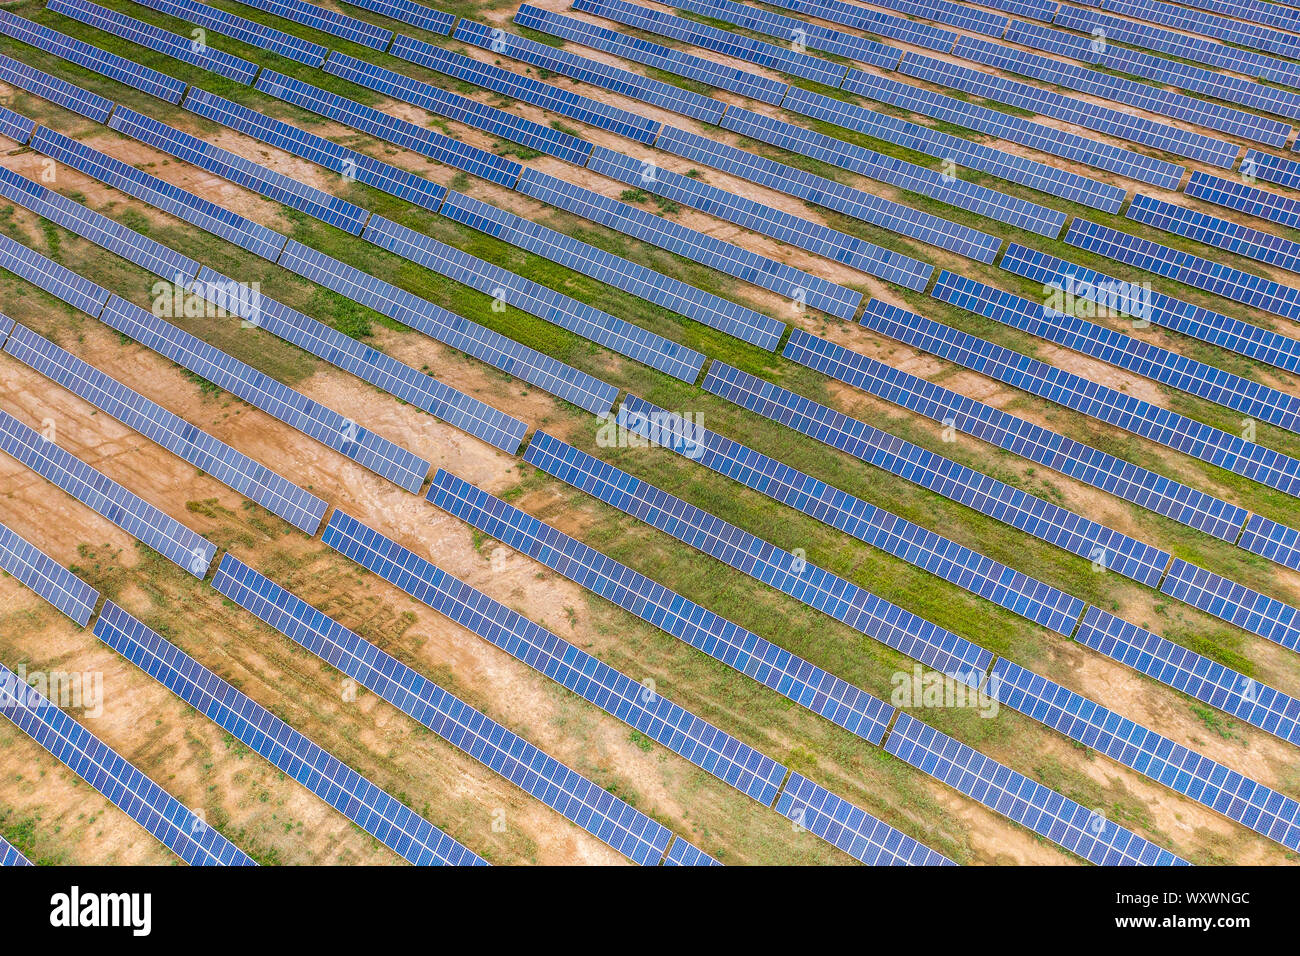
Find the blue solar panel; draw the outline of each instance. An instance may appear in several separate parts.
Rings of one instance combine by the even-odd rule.
[[[995,663],[987,691],[1001,702],[1197,802],[1293,850],[1300,848],[1300,806],[1297,802],[1057,684],[1003,659]]]
[[[485,861],[317,745],[110,601],[94,626],[97,637],[289,777],[297,781],[406,860],[417,865],[485,865]]]
[[[1229,180],[1200,171],[1194,171],[1185,189],[1186,195],[1290,227],[1300,229],[1300,200],[1270,192],[1237,180]]]
[[[450,190],[439,211],[442,215],[644,299],[770,351],[775,350],[785,330],[784,324],[772,318],[580,241],[489,204]]]
[[[100,123],[106,122],[114,107],[112,101],[45,73],[0,53],[0,80],[20,89],[30,92],[62,107]]]
[[[0,9],[0,33],[18,40],[45,52],[78,65],[174,104],[179,102],[187,85],[172,77],[117,55],[106,52],[92,45],[32,22]]]
[[[890,78],[850,69],[842,89],[885,103],[1064,158],[1165,188],[1176,189],[1182,179],[1183,167],[1090,137],[1073,133],[949,96],[933,92]],[[1023,167],[1026,161],[1006,160],[1014,167]],[[945,82],[934,73],[933,82]],[[962,161],[954,154],[953,161]]]
[[[110,127],[199,167],[337,227],[353,235],[359,235],[369,212],[266,167],[119,105],[109,121]]]
[[[787,769],[647,688],[445,572],[343,512],[335,510],[324,533],[323,542],[446,616],[656,741],[769,807],[775,801]]]
[[[32,120],[0,105],[0,134],[9,137],[21,145],[27,144],[36,128],[36,124]]]
[[[252,302],[231,279],[204,267],[191,289],[195,294],[224,308],[228,313],[239,315],[258,327],[288,341],[410,404],[432,414],[482,440],[513,454],[517,452],[527,428],[526,424],[499,411],[484,403],[440,382],[429,374],[406,365],[351,337],[259,293]]]
[[[1063,240],[1067,243],[1144,270],[1287,318],[1300,319],[1300,290],[1239,270],[1235,268],[1076,217]]]
[[[428,500],[509,547],[532,558],[601,597],[874,744],[880,744],[895,708],[695,603],[452,474],[439,469],[427,494]]]
[[[425,235],[375,215],[367,225],[363,238],[393,253],[486,294],[509,307],[515,307],[621,354],[692,384],[699,376],[706,356],[700,353],[447,245]]]
[[[175,216],[271,261],[277,259],[286,239],[280,234],[121,161],[45,127],[40,127],[31,141],[33,149]]]
[[[182,285],[197,275],[199,267],[197,262],[102,215],[73,200],[29,180],[7,168],[0,168],[0,197],[7,199],[153,273],[171,279]]]
[[[670,449],[941,578],[1069,637],[1086,605],[1081,600],[827,484],[793,468],[630,395],[619,410],[619,425],[648,439],[653,445]]]
[[[286,247],[279,264],[291,271],[371,308],[444,344],[464,352],[597,415],[607,413],[618,393],[617,388],[388,283],[291,240]]]
[[[106,519],[200,579],[205,576],[216,551],[216,547],[182,524],[80,460],[8,413],[0,409],[0,449],[20,463],[48,480]]]
[[[654,487],[541,431],[535,432],[525,452],[526,462],[732,567],[906,655],[973,686],[978,686],[993,656],[988,651],[845,580]]]
[[[1225,540],[1234,540],[1246,515],[1246,511],[1038,425],[797,329],[787,343],[784,355],[801,364],[984,441]],[[941,357],[954,359],[1000,380],[999,367],[982,362],[980,353],[962,346],[963,338],[936,330],[927,319],[873,299],[863,320],[867,327]],[[1019,372],[1008,379],[1019,387],[1028,388]],[[909,322],[918,326],[914,335],[907,327]],[[960,361],[963,355],[977,356],[968,362]]]
[[[1279,3],[1267,3],[1254,0],[1183,0],[1184,5],[1212,12],[1227,14],[1252,22],[1294,30],[1296,15],[1291,11],[1297,7],[1294,0],[1283,0]]]
[[[1104,560],[1107,569],[1155,587],[1170,559],[1170,554],[1012,487],[749,374],[715,360],[702,384],[705,390],[986,515],[1089,560]]]
[[[246,854],[84,727],[35,690],[27,686],[10,670],[0,663],[0,713],[76,773],[190,865],[256,865]]]
[[[1240,169],[1243,174],[1275,184],[1295,189],[1300,189],[1300,162],[1263,153],[1256,150],[1248,150],[1242,161]]]
[[[496,184],[514,187],[523,168],[520,164],[406,121],[400,120],[380,111],[267,69],[260,75],[255,86],[259,91],[342,123],[450,166],[473,174]]]
[[[448,35],[457,17],[449,13],[438,11],[412,0],[344,0],[347,4],[377,13],[440,35]]]
[[[724,21],[785,40],[796,40],[812,45],[811,39],[804,39],[813,33],[813,25],[799,19],[773,13],[729,0],[674,0],[673,6],[716,20]],[[957,37],[955,33],[903,18],[853,6],[853,11],[857,14],[855,26],[870,34],[899,40],[920,47],[941,51],[950,49]],[[840,31],[825,31],[848,39],[853,37]],[[819,12],[818,18],[830,19]]]
[[[1110,276],[1017,244],[1011,243],[999,264],[1008,271],[1027,277],[1051,289],[1071,289],[1076,299],[1076,308],[1087,309],[1090,302],[1106,314],[1126,314],[1286,370],[1300,371],[1300,342],[1277,333]]]
[[[0,867],[19,866],[32,866],[33,864],[18,850],[0,836]],[[679,860],[675,860],[674,865],[697,865],[690,862],[678,862],[690,858],[684,855],[695,849],[688,844],[684,844],[683,849],[677,851]]]
[[[291,125],[197,88],[192,87],[183,105],[189,110],[298,156],[308,159],[344,176],[374,187],[420,207],[436,212],[446,192],[446,188],[429,180]]]
[[[598,145],[594,150],[588,168],[624,183],[697,209],[759,233],[917,291],[924,290],[934,267],[903,254],[887,250],[861,239],[701,182],[694,178],[658,168],[649,163]]]
[[[1139,194],[1134,197],[1127,213],[1128,218],[1159,229],[1194,240],[1296,273],[1300,273],[1300,243],[1194,210]]]
[[[902,714],[888,737],[886,751],[947,784],[989,808],[1097,865],[1172,865],[1186,863],[1178,857],[1061,794],[997,762],[907,714]]]
[[[704,852],[678,836],[669,848],[667,855],[663,862],[663,866],[721,866],[722,864]]]
[[[910,17],[934,21],[975,33],[1000,37],[1006,28],[1007,18],[942,0],[871,0],[870,6],[883,8],[905,14]],[[773,5],[860,29],[871,30],[883,15],[842,0],[773,0]]]
[[[456,29],[455,38],[484,49],[530,64],[550,73],[556,73],[707,122],[717,124],[727,105],[705,95],[556,48],[550,45],[518,36],[468,20],[461,20]],[[522,27],[535,27],[528,14],[532,9],[524,7],[514,19]],[[634,57],[639,63],[656,57]],[[628,54],[637,54],[637,49],[628,49]]]
[[[1291,57],[1300,56],[1300,36],[1254,24],[1246,24],[1233,19],[1151,0],[1103,0],[1103,9],[1197,34],[1222,40],[1247,48],[1263,50]],[[1288,26],[1295,27],[1294,21]]]
[[[1079,642],[1180,691],[1292,743],[1300,743],[1300,701],[1188,649],[1091,606],[1087,612],[1076,638]]]
[[[320,67],[329,52],[327,48],[274,29],[264,24],[254,22],[191,0],[133,0],[143,6],[198,25],[217,34],[232,37],[257,48],[270,51],[310,66]]]
[[[1042,163],[1030,160],[927,127],[806,90],[793,88],[783,105],[786,110],[852,130],[1012,182],[1108,212],[1118,212],[1127,196],[1124,189]],[[1165,179],[1169,189],[1176,187],[1182,177],[1173,175],[1174,167]],[[1055,131],[1053,138],[1059,143],[1060,131]]]
[[[1162,592],[1293,651],[1300,649],[1300,610],[1181,559],[1175,558],[1161,587]]]
[[[327,503],[122,384],[31,331],[20,325],[3,345],[6,352],[157,443],[313,537],[325,515]]]
[[[94,317],[99,315],[110,294],[104,289],[3,234],[0,234],[0,267],[48,292],[74,307]]]
[[[393,39],[393,32],[349,16],[299,0],[237,0],[243,4],[320,31],[380,51],[386,50]]]
[[[213,48],[192,38],[184,37],[85,0],[50,0],[47,9],[179,60],[219,74],[244,85],[250,84],[256,75],[258,68],[256,64]]]
[[[826,840],[867,865],[952,865],[948,859],[832,793],[797,772],[791,773],[775,809],[796,825]]]
[[[375,91],[422,108],[436,114],[537,151],[580,165],[584,164],[592,145],[583,139],[519,117],[513,114],[355,58],[334,52],[325,66],[326,72]]]
[[[89,623],[99,598],[99,592],[7,527],[0,523],[0,568],[29,588],[83,628]]]
[[[1255,514],[1250,516],[1238,545],[1249,551],[1296,570],[1300,570],[1300,531],[1267,519]]]
[[[918,347],[1110,424],[1289,494],[1300,494],[1300,461],[1270,449],[1074,374],[874,300],[864,315],[863,324]],[[945,273],[934,289],[935,298],[993,318],[1015,312],[1032,322],[1037,304],[975,281]],[[1213,499],[1201,499],[1212,524],[1226,522],[1232,530],[1223,529],[1216,535],[1233,541],[1245,513],[1213,504]],[[1289,408],[1286,424],[1294,427],[1294,408]],[[1167,485],[1171,493],[1182,496],[1176,485]]]
[[[666,126],[655,143],[657,148],[773,189],[894,232],[987,263],[995,261],[1002,242],[1000,238],[919,210],[753,154],[705,136]],[[710,187],[701,187],[699,201],[708,203],[710,211],[717,210]],[[656,178],[677,181],[674,174],[656,173]],[[752,208],[746,203],[744,208],[763,209],[755,203]]]
[[[532,169],[525,169],[517,187],[524,194],[731,275],[840,318],[852,318],[862,298],[860,293],[752,252],[737,245],[725,242],[589,190]]]
[[[260,409],[409,491],[418,491],[430,468],[428,462],[352,421],[129,302],[113,296],[100,316],[101,321]]]
[[[294,641],[424,725],[439,736],[639,864],[656,864],[662,859],[672,832],[461,700],[228,554],[223,558],[211,586]]]

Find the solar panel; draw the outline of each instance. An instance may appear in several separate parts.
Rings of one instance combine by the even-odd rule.
[[[514,550],[521,552],[608,601],[870,742],[879,745],[895,710],[871,695],[729,621],[452,474],[439,469],[426,496],[429,501]]]
[[[950,860],[891,827],[870,814],[856,807],[796,772],[791,773],[775,809],[795,824],[831,843],[866,865],[952,865]]]
[[[1170,279],[1288,318],[1300,319],[1300,290],[1210,260],[1076,217],[1063,240],[1069,244]]]
[[[792,300],[842,318],[851,318],[861,300],[861,293],[754,253],[737,245],[725,242],[589,190],[532,169],[525,169],[516,188],[524,194],[665,249],[670,252],[767,289]]]
[[[110,127],[239,185],[250,189],[354,235],[359,235],[369,213],[364,209],[226,150],[119,105],[109,121]]]
[[[0,168],[0,196],[11,201],[155,274],[174,279],[180,284],[186,283],[198,273],[198,263],[79,203],[32,181],[6,168]]]
[[[922,211],[753,154],[705,136],[666,126],[655,143],[657,148],[773,189],[876,226],[987,263],[995,261],[1001,245],[1000,238]],[[658,172],[655,180],[667,179],[680,188],[691,188],[678,182],[675,175]],[[709,202],[713,195],[712,187],[700,187],[700,202]],[[744,203],[746,208],[762,210],[761,205]],[[689,186],[701,186],[692,178]],[[709,210],[718,208],[710,202]]]
[[[82,627],[89,623],[99,598],[99,592],[7,527],[0,523],[0,568],[26,586]]]
[[[324,533],[324,543],[441,613],[708,772],[768,806],[775,801],[787,769],[635,681],[462,582],[341,511],[335,509]]]
[[[73,63],[174,104],[179,102],[187,85],[170,76],[63,34],[0,9],[0,33],[67,61]]]
[[[393,39],[393,32],[349,16],[299,0],[238,0],[243,4],[320,31],[380,51],[386,50]]]
[[[448,35],[457,18],[452,14],[438,11],[411,0],[344,0],[350,5],[374,12],[443,36]]]
[[[574,299],[379,216],[372,216],[362,238],[393,253],[486,294],[509,307],[514,307],[688,383],[692,383],[698,378],[706,356]]]
[[[1030,160],[927,127],[806,90],[793,87],[783,106],[786,110],[851,130],[965,167],[1094,208],[1117,212],[1127,195],[1123,189],[1036,161]],[[1174,177],[1174,166],[1163,180],[1169,188],[1175,188],[1182,175]]]
[[[510,113],[361,60],[334,52],[324,67],[326,72],[372,90],[419,107],[433,113],[501,138],[578,165],[584,164],[592,145],[586,140],[522,118]],[[399,51],[395,46],[393,52],[395,56]]]
[[[1240,170],[1251,177],[1295,189],[1300,189],[1300,161],[1295,161],[1263,153],[1256,150],[1248,150],[1242,161]]]
[[[618,393],[617,388],[388,283],[291,240],[286,247],[279,264],[293,272],[373,309],[442,343],[472,356],[597,415],[607,413]]]
[[[669,830],[573,770],[284,589],[234,557],[225,554],[211,586],[272,627],[384,699],[456,747],[640,865],[660,862],[673,834]]]
[[[1290,395],[1126,335],[1090,321],[944,271],[932,293],[935,298],[955,304],[1051,342],[1289,430],[1300,428],[1300,398]],[[1074,296],[1073,283],[1044,287],[1053,294],[1060,290],[1060,304],[1069,308],[1069,297]],[[1141,311],[1140,302],[1130,306]]]
[[[1185,189],[1188,196],[1229,208],[1293,228],[1300,228],[1300,200],[1270,192],[1237,180],[1229,180],[1200,171],[1194,171]]]
[[[327,48],[272,28],[264,24],[254,22],[191,0],[132,0],[146,7],[198,25],[217,34],[231,37],[255,47],[273,52],[298,62],[317,67],[321,66],[329,52]]]
[[[46,127],[39,127],[31,142],[32,149],[205,230],[268,260],[276,261],[286,239],[278,233],[178,187]]]
[[[114,102],[68,82],[52,76],[0,53],[0,79],[17,88],[30,92],[66,109],[100,123],[106,122],[114,107]]]
[[[194,294],[252,322],[258,327],[303,349],[476,437],[511,454],[516,453],[527,429],[527,424],[440,382],[429,374],[415,369],[341,332],[284,305],[259,292],[254,302],[244,303],[248,297],[231,291],[238,284],[204,266],[191,290]]]
[[[17,849],[0,837],[0,867],[17,866],[32,866],[33,864]],[[695,865],[691,863],[681,863],[675,862],[675,865]],[[684,849],[677,851],[679,855],[688,851]],[[686,843],[685,847],[695,850]]]
[[[1300,701],[1201,655],[1094,607],[1090,607],[1075,638],[1083,644],[1201,701],[1292,743],[1300,743]]]
[[[793,468],[633,396],[628,396],[619,411],[619,425],[648,439],[654,446],[665,447],[926,571],[1064,635],[1070,636],[1085,606],[1081,600],[838,489]]]
[[[19,324],[5,343],[4,351],[238,492],[313,537],[328,507],[326,502],[125,386],[28,329]]]
[[[941,0],[872,0],[870,6],[888,9],[913,17],[937,22],[979,34],[1001,36],[1006,26],[1007,18]],[[842,0],[773,0],[775,6],[804,13],[844,25],[870,30],[882,15]]]
[[[663,862],[663,866],[722,866],[719,862],[680,837],[676,837],[670,847]]]
[[[1166,161],[1157,159],[1090,137],[1073,133],[949,96],[933,92],[889,78],[850,69],[842,89],[891,105],[1035,149],[1046,153],[1170,189],[1178,188],[1184,168]],[[1007,160],[1011,166],[1022,166],[1026,161]]]
[[[114,296],[100,315],[101,321],[256,407],[413,493],[421,487],[430,467],[428,462],[352,421],[142,309]]]
[[[1291,371],[1300,371],[1300,342],[1271,331],[1155,291],[1147,287],[1121,280],[1012,242],[999,263],[1002,268],[1042,283],[1045,288],[1071,289],[1076,299],[1076,308],[1086,309],[1091,302],[1101,311],[1114,315],[1127,314],[1151,323],[1230,350],[1267,364]]]
[[[1300,531],[1267,519],[1254,513],[1247,521],[1242,538],[1238,542],[1239,546],[1249,551],[1296,570],[1300,570]]]
[[[1105,0],[1104,9],[1201,35],[1220,39],[1243,47],[1268,51],[1291,57],[1300,56],[1300,36],[1254,24],[1245,24],[1233,19],[1151,0],[1136,2],[1129,0]]]
[[[217,548],[182,524],[71,454],[5,411],[0,410],[0,449],[24,466],[34,471],[133,537],[152,548],[188,572],[201,579],[205,576]]]
[[[211,71],[245,85],[251,84],[259,66],[246,60],[213,48],[205,43],[170,32],[86,0],[50,0],[47,9],[176,59]]]
[[[659,123],[640,115],[539,81],[400,34],[390,52],[395,56],[490,90],[646,144],[652,143],[659,129]],[[528,141],[546,135],[548,128],[530,123]]]
[[[904,712],[892,730],[885,749],[898,758],[949,785],[997,813],[1024,826],[1090,862],[1104,866],[1133,865],[1163,866],[1186,863],[1180,858],[1106,818],[1103,813],[1088,808],[986,756]]]
[[[110,601],[95,625],[96,636],[285,774],[294,779],[403,858],[416,865],[486,865],[483,860],[280,719]]]
[[[808,45],[813,45],[813,26],[805,21],[759,9],[729,0],[674,0],[674,6],[711,19],[732,23],[750,30],[786,40],[797,40]],[[957,37],[955,33],[903,18],[868,10],[862,10],[859,29],[876,36],[896,39],[920,47],[941,51],[949,50]],[[840,31],[819,28],[818,32],[830,33],[847,38],[852,37]],[[853,57],[850,52],[841,55]]]
[[[1300,848],[1300,806],[1297,802],[1053,682],[1003,659],[995,663],[987,691],[1006,705],[1038,721],[1197,802],[1289,848]]]
[[[797,329],[783,353],[787,358],[895,404],[1069,476],[1224,540],[1234,540],[1247,513],[1239,508],[1028,421]],[[964,341],[930,328],[923,317],[873,301],[864,320],[865,326],[944,358],[949,358],[948,342]],[[995,367],[988,370],[973,358],[969,366],[1001,380]],[[910,335],[904,325],[913,321],[919,322],[918,335]]]
[[[1194,210],[1139,194],[1134,197],[1126,216],[1141,223],[1300,274],[1300,243]]]
[[[563,442],[541,431],[535,432],[524,454],[526,462],[651,526],[898,651],[971,686],[978,686],[993,656],[988,651],[845,580],[728,523]]]
[[[14,140],[20,145],[27,144],[36,128],[36,124],[32,120],[0,105],[0,134]]]
[[[55,262],[0,233],[0,267],[48,292],[77,309],[94,317],[98,316],[109,296],[107,291]]]
[[[440,214],[619,289],[770,351],[775,350],[785,330],[785,324],[770,317],[593,246],[489,204],[450,190],[440,210]]]
[[[84,727],[35,690],[25,685],[12,671],[0,663],[0,713],[126,813],[189,865],[255,865],[254,861],[191,810],[187,808]]]
[[[1157,586],[1170,559],[1170,554],[938,455],[728,365],[714,361],[702,385],[705,390],[965,506],[1089,560],[1102,562],[1110,570],[1152,586]]]
[[[342,175],[345,179],[364,183],[428,210],[436,212],[446,193],[445,187],[419,176],[291,125],[197,88],[191,88],[183,106],[189,110],[298,156],[308,159]]]
[[[1300,649],[1300,610],[1176,557],[1171,564],[1161,588],[1162,592],[1293,651]]]
[[[520,164],[408,122],[390,116],[380,111],[275,72],[264,70],[259,77],[255,87],[260,91],[310,111],[353,127],[383,140],[403,147],[447,165],[473,174],[496,184],[513,187],[523,168]]]

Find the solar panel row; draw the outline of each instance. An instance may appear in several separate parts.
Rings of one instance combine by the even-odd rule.
[[[0,9],[0,34],[6,35],[45,52],[81,66],[174,104],[179,103],[186,87],[184,83],[172,77],[20,17]]]
[[[439,469],[427,494],[427,500],[509,547],[528,556],[658,628],[874,744],[880,743],[894,714],[894,708],[828,672],[712,612],[456,476]]]
[[[257,65],[243,59],[216,49],[196,39],[187,38],[85,0],[50,0],[47,9],[186,63],[198,66],[245,85],[251,84],[257,73]]]
[[[0,134],[14,140],[20,145],[27,144],[35,130],[36,124],[28,118],[6,107],[0,106]]]
[[[19,866],[32,866],[33,864],[18,850],[0,836],[0,867]]]
[[[216,34],[231,37],[257,48],[273,52],[292,60],[316,67],[321,66],[329,52],[327,48],[280,31],[192,0],[132,0],[143,6],[197,25]]]
[[[216,551],[216,547],[182,524],[71,454],[7,412],[0,410],[0,449],[20,463],[43,477],[109,521],[201,580],[205,576]]]
[[[1097,865],[1141,865],[1164,866],[1186,863],[1176,856],[1106,818],[1101,812],[1092,810],[987,757],[904,712],[891,732],[885,750],[902,760],[949,785],[991,809]]]
[[[676,837],[670,847],[662,865],[667,866],[722,866],[719,862],[680,837]]]
[[[1230,180],[1200,171],[1194,171],[1184,191],[1189,196],[1232,209],[1293,228],[1300,227],[1300,200],[1272,193],[1236,179]]]
[[[411,863],[418,865],[485,865],[485,861],[366,779],[110,601],[95,624],[96,636],[234,737]]]
[[[1295,15],[1279,3],[1268,3],[1257,0],[1183,0],[1184,5],[1207,11],[1225,14],[1256,23],[1275,26],[1294,31],[1295,25]],[[1290,2],[1288,6],[1295,7],[1295,2]]]
[[[1300,570],[1300,531],[1277,523],[1258,515],[1252,515],[1247,522],[1243,535],[1237,544],[1242,548],[1294,569]]]
[[[702,354],[462,251],[425,235],[378,216],[373,215],[362,238],[384,249],[488,295],[506,307],[515,307],[627,357],[689,383],[697,380],[706,358]]]
[[[1006,18],[943,0],[871,0],[869,5],[895,11],[913,17],[934,21],[975,33],[1000,37],[1006,26]],[[879,14],[843,0],[775,0],[773,5],[849,26],[868,29]]]
[[[1300,274],[1300,243],[1289,240],[1220,218],[1138,193],[1134,198],[1127,213],[1127,217],[1143,224]]]
[[[716,361],[711,365],[702,386],[705,390],[979,512],[1089,560],[1102,561],[1109,570],[1155,587],[1169,563],[1170,554],[1008,485],[735,368]]]
[[[704,511],[543,432],[535,432],[525,452],[526,462],[659,530],[902,653],[971,686],[978,686],[993,657],[988,651],[857,586]]]
[[[30,92],[62,107],[100,123],[106,122],[114,107],[113,102],[60,79],[48,75],[0,53],[0,79],[16,88]]]
[[[1195,528],[1227,541],[1234,540],[1245,519],[1246,511],[1025,420],[797,329],[783,353],[787,358],[953,428]],[[892,338],[964,365],[960,355],[971,354],[969,366],[998,378],[996,368],[985,369],[978,353],[964,348],[959,339],[947,348],[949,336],[937,333],[923,317],[872,300],[863,324]],[[914,321],[918,326],[916,334],[910,334],[907,325]]]
[[[729,0],[674,0],[673,6],[716,20],[733,23],[744,28],[789,40],[801,40],[810,27],[806,21],[773,13]],[[862,9],[857,27],[876,36],[900,40],[913,45],[942,52],[950,49],[958,36],[954,33],[904,18]]]
[[[299,0],[237,0],[241,3],[303,25],[330,35],[339,37],[379,51],[386,50],[394,37],[393,32],[355,18]]]
[[[76,773],[190,865],[254,865],[254,861],[212,827],[45,697],[22,682],[14,672],[0,663],[0,714]]]
[[[1300,342],[1271,331],[1155,291],[1148,285],[1127,282],[1012,242],[1000,261],[1001,268],[1042,283],[1045,289],[1070,289],[1075,296],[1075,309],[1116,317],[1128,315],[1139,321],[1166,328],[1286,370],[1300,371]]]
[[[457,18],[452,14],[436,10],[411,0],[344,0],[350,5],[376,13],[420,28],[439,35],[448,35]]]
[[[97,591],[6,526],[0,523],[0,568],[29,588],[79,625],[84,628],[92,617],[100,595]]]
[[[1116,761],[1289,848],[1300,848],[1300,806],[1297,802],[1053,682],[1004,659],[994,665],[987,691],[1002,703],[1041,722],[1085,746],[1098,750]]]
[[[1261,50],[1293,58],[1300,56],[1300,36],[1254,24],[1249,24],[1215,14],[1192,10],[1155,0],[1101,0],[1103,9],[1197,34],[1222,40],[1245,48]]]
[[[1300,162],[1253,150],[1248,150],[1242,161],[1240,170],[1244,176],[1295,189],[1300,189]]]
[[[313,537],[327,511],[327,503],[176,415],[139,394],[28,329],[19,324],[5,343],[4,351],[170,451]]]
[[[1176,557],[1171,564],[1161,588],[1162,592],[1291,650],[1300,650],[1300,610]]]
[[[619,425],[645,438],[654,446],[667,448],[812,517],[1065,636],[1071,635],[1086,604],[1081,600],[808,475],[639,398],[628,395],[619,411]]]
[[[390,703],[461,750],[639,864],[655,864],[661,860],[673,834],[668,829],[584,777],[284,589],[228,553],[223,558],[211,585],[227,598]]]
[[[55,262],[17,242],[6,235],[0,233],[0,267],[44,290],[76,308],[94,317],[98,316],[109,296],[107,291]]]

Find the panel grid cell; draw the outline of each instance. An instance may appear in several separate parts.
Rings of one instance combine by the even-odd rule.
[[[34,865],[16,848],[0,836],[0,867],[17,867]],[[689,852],[685,848],[695,850],[686,843],[684,849],[677,851],[682,860],[690,859],[681,855]],[[696,865],[689,862],[680,862],[674,861],[674,865]]]
[[[1257,514],[1251,514],[1238,545],[1246,550],[1296,570],[1300,570],[1300,531],[1263,517]]]
[[[722,866],[718,861],[682,838],[678,836],[669,848],[663,863],[664,866]]]

